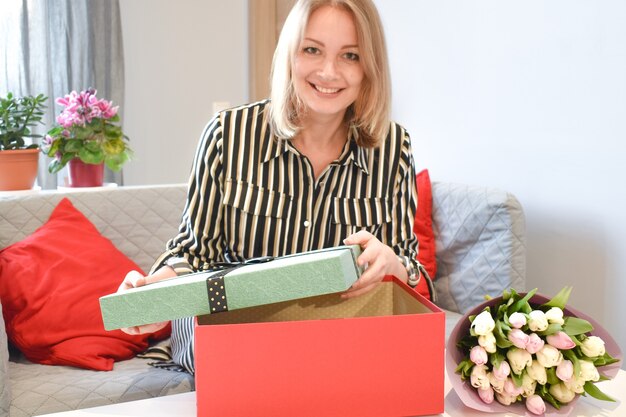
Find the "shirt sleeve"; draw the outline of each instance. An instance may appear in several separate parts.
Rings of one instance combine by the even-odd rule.
[[[397,189],[394,195],[397,196],[393,206],[397,208],[394,212],[394,223],[399,224],[398,235],[392,248],[398,256],[405,256],[411,262],[416,273],[419,274],[419,279],[426,280],[427,285],[432,298],[434,301],[435,293],[432,281],[425,268],[417,259],[417,255],[419,248],[419,243],[416,235],[414,231],[414,222],[417,209],[417,196],[416,173],[410,138],[409,133],[403,130],[401,152],[401,160],[397,183]],[[401,210],[406,207],[406,211]]]
[[[189,180],[187,197],[178,234],[174,238],[167,242],[167,250],[157,258],[151,269],[151,274],[167,263],[169,258],[177,258],[173,263],[178,274],[206,269],[210,263],[218,258],[220,243],[222,239],[221,220],[223,214],[222,203],[223,186],[222,129],[219,113],[207,125],[202,135],[195,155]]]

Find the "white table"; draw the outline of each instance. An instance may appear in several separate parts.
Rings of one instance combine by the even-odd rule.
[[[117,416],[136,417],[148,416],[152,417],[189,416],[196,416],[195,392],[179,394],[106,406],[52,414],[47,416],[62,417],[113,417]],[[569,417],[612,416],[626,416],[626,404],[622,401],[614,403],[599,401],[589,397],[581,397],[576,403],[575,408]],[[469,417],[516,417],[516,414],[488,414],[476,411],[464,406],[453,390],[446,376],[445,385],[445,412],[439,416],[454,417],[460,416]],[[602,391],[611,396],[623,400],[626,396],[626,371],[620,370],[614,380],[601,382],[597,385]]]

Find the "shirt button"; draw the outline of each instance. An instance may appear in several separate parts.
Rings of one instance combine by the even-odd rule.
[[[308,227],[310,226],[310,222],[307,220],[306,219],[303,223],[304,227]]]

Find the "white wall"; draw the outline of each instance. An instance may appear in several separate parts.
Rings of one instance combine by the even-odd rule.
[[[124,131],[130,138],[136,159],[124,167],[124,180],[126,185],[186,182],[200,134],[213,113],[213,102],[229,102],[234,105],[247,101],[248,94],[247,25],[247,0],[120,0],[124,42],[125,76]]]
[[[450,0],[375,0],[385,24],[390,54],[394,92],[394,117],[408,128],[412,136],[418,165],[429,169],[433,180],[453,181],[492,186],[513,192],[525,207],[528,236],[528,290],[537,287],[543,294],[552,295],[566,285],[574,285],[571,304],[593,316],[611,330],[622,348],[626,348],[626,327],[621,320],[626,314],[626,193],[623,183],[626,175],[626,6],[622,0],[482,1]]]
[[[433,180],[462,182],[499,187],[515,194],[526,209],[528,235],[528,290],[535,287],[550,296],[566,285],[574,285],[571,303],[596,318],[612,331],[622,348],[626,348],[626,328],[620,320],[626,313],[626,194],[621,183],[626,176],[626,24],[626,3],[621,0],[527,0],[522,2],[447,0],[375,0],[385,23],[394,83],[394,117],[406,126],[412,135],[418,167],[429,168]],[[125,127],[137,152],[137,160],[125,166],[127,184],[185,182],[199,134],[212,112],[212,101],[246,102],[247,96],[247,8],[245,0],[183,0],[121,0],[126,64]]]

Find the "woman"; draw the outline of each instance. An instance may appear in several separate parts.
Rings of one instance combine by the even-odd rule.
[[[409,136],[403,128],[389,121],[390,85],[385,42],[378,13],[370,0],[299,0],[291,11],[282,31],[273,60],[271,99],[223,111],[211,120],[204,131],[194,160],[187,201],[178,235],[167,243],[168,251],[159,258],[148,278],[132,270],[120,286],[121,290],[181,274],[210,268],[211,262],[231,262],[261,256],[277,256],[346,244],[359,244],[363,250],[358,262],[367,268],[359,280],[341,296],[345,298],[354,297],[371,290],[387,275],[394,275],[415,287],[419,278],[416,259],[417,241],[412,231],[416,202],[415,175]],[[193,374],[193,319],[172,321],[172,350],[174,361]],[[154,331],[167,324],[162,323],[126,329],[130,334]]]

